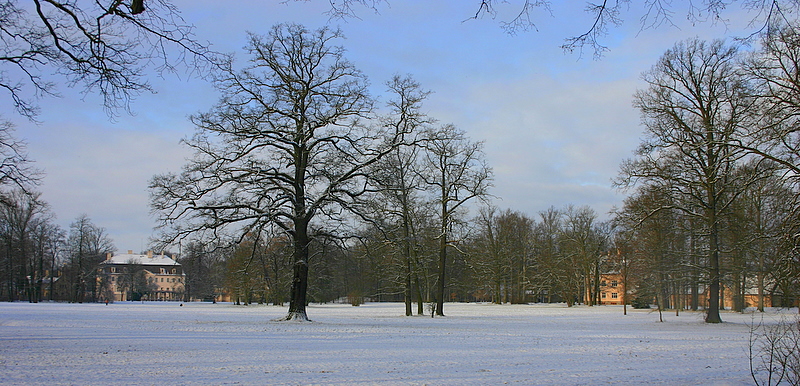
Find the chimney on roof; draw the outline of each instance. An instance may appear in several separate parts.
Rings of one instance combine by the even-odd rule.
[[[113,255],[109,252],[107,252],[106,254],[106,258],[107,262],[109,260],[111,260],[112,256]]]
[[[154,258],[153,257],[153,252],[149,250],[148,252],[147,250],[147,257],[150,259]]]
[[[133,250],[128,250],[128,254],[133,254]]]

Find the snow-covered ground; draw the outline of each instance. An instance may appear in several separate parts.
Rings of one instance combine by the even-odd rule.
[[[93,384],[303,384],[412,384],[416,385],[517,384],[553,385],[596,384],[744,385],[751,384],[747,354],[750,314],[723,313],[724,324],[705,325],[701,313],[664,314],[665,322],[659,323],[657,312],[630,309],[625,317],[620,306],[570,307],[559,305],[445,304],[446,318],[405,317],[402,303],[369,303],[356,308],[348,305],[310,305],[308,310],[312,323],[271,321],[285,315],[286,307],[198,303],[117,303],[112,304],[0,303],[0,384]],[[774,311],[766,315],[771,320],[777,316]]]

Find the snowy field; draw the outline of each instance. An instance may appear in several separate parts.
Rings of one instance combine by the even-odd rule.
[[[749,314],[723,313],[723,325],[704,325],[701,313],[664,313],[665,323],[658,323],[658,312],[631,309],[625,317],[620,306],[580,307],[568,308],[562,305],[445,304],[446,318],[405,317],[402,303],[369,303],[356,308],[348,305],[310,305],[308,310],[312,323],[271,321],[286,314],[286,307],[198,303],[119,303],[111,304],[0,303],[0,385],[212,384],[349,385],[360,384],[443,385],[508,384],[540,385],[657,384],[680,385],[752,385],[748,367],[747,350]],[[774,310],[766,318],[775,318]]]

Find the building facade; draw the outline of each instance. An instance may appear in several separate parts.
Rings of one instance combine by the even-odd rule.
[[[623,275],[619,273],[606,273],[601,275],[600,280],[600,298],[599,305],[622,305],[624,301],[628,301],[625,299],[624,290]]]
[[[107,301],[149,300],[154,301],[178,301],[183,300],[185,284],[185,277],[181,265],[171,258],[165,255],[155,255],[151,252],[144,254],[134,254],[129,250],[127,254],[109,255],[101,265],[99,279],[102,284],[104,296]]]

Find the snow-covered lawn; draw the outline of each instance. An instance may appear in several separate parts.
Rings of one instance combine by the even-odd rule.
[[[286,307],[196,303],[118,303],[112,304],[0,303],[0,384],[290,384],[407,384],[454,385],[477,384],[593,384],[751,385],[747,357],[748,327],[752,314],[723,313],[723,325],[703,324],[701,313],[664,313],[665,323],[659,323],[657,312],[630,309],[626,317],[618,306],[568,308],[562,305],[445,304],[446,318],[405,317],[402,303],[369,303],[356,308],[348,305],[309,305],[311,323],[271,321],[285,315]],[[774,310],[767,318],[776,318]]]

